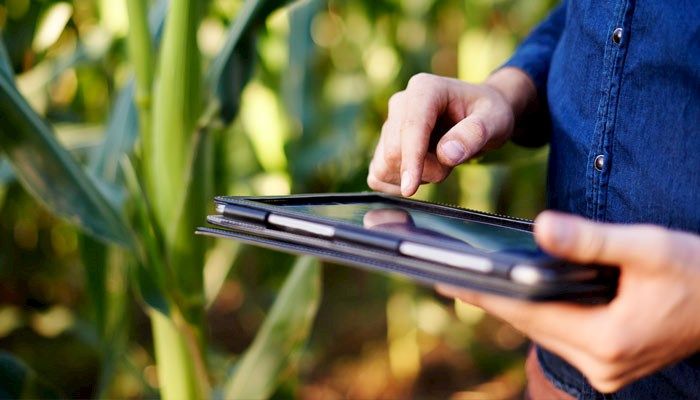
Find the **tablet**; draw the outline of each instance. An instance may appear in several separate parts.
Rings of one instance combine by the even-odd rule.
[[[534,239],[531,221],[376,193],[343,193],[264,197],[215,197],[217,214],[207,219],[215,228],[200,228],[196,233],[230,238],[261,246],[299,254],[309,254],[335,262],[401,274],[428,284],[440,283],[533,300],[571,300],[583,302],[605,302],[614,297],[617,285],[617,270],[607,267],[575,265],[550,257],[539,249]]]

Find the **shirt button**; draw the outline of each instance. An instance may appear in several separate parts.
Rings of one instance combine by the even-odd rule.
[[[605,165],[605,156],[603,155],[597,155],[594,161],[594,166],[597,171],[602,171]]]
[[[615,44],[620,44],[622,39],[623,31],[623,29],[618,27],[614,30],[612,35],[612,39]]]

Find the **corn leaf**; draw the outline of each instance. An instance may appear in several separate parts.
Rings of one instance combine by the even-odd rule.
[[[265,399],[272,395],[284,372],[290,368],[295,355],[304,345],[312,326],[320,302],[321,292],[319,260],[309,257],[300,257],[296,263],[286,280],[275,302],[258,332],[254,341],[242,358],[225,386],[224,399]]]
[[[220,116],[224,123],[228,124],[234,119],[239,109],[241,93],[245,85],[250,80],[255,62],[255,40],[257,30],[271,13],[278,8],[288,4],[291,0],[251,0],[245,2],[234,22],[228,30],[226,41],[224,46],[212,63],[208,76],[209,91],[214,94],[219,104]]]
[[[131,247],[133,243],[129,229],[115,207],[66,150],[58,143],[49,126],[31,108],[12,83],[3,73],[0,77],[0,147],[6,154],[23,186],[40,202],[56,214],[67,218],[84,230],[100,239]]]
[[[9,399],[56,398],[62,397],[58,391],[39,378],[35,372],[27,365],[9,353],[0,350],[0,399]]]
[[[89,169],[93,175],[109,182],[117,183],[119,161],[124,154],[130,152],[138,135],[137,112],[133,102],[134,92],[134,83],[132,79],[119,93],[112,108],[105,133],[105,137],[103,143],[96,151],[92,153],[89,162]]]
[[[143,189],[144,185],[139,179],[136,172],[137,168],[128,157],[124,157],[121,162],[121,168],[124,174],[124,179],[127,187],[134,198],[135,230],[139,239],[137,253],[138,265],[133,271],[133,280],[136,284],[136,288],[141,300],[148,306],[166,316],[170,316],[170,305],[171,299],[167,295],[172,272],[167,266],[165,260],[164,237],[157,223],[151,206]]]

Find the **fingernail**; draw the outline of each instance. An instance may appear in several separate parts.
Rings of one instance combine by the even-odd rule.
[[[411,175],[409,171],[405,171],[402,173],[401,182],[401,191],[404,196],[408,196],[411,194],[410,192],[412,188],[412,179]]]
[[[442,151],[445,157],[447,157],[452,163],[457,164],[462,162],[466,156],[465,150],[462,144],[457,141],[453,140],[447,142],[442,145]]]

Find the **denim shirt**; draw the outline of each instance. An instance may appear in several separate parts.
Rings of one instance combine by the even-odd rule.
[[[535,81],[541,104],[546,105],[546,129],[528,133],[532,142],[541,142],[541,136],[548,135],[551,146],[548,181],[548,201],[551,208],[581,215],[594,220],[618,223],[648,223],[696,233],[700,233],[700,3],[696,0],[659,1],[651,0],[565,0],[521,45],[506,65],[521,68]],[[697,355],[640,380],[605,398],[627,399],[700,397],[700,356]],[[591,388],[581,374],[554,354],[538,348],[538,357],[546,374],[555,385],[577,398],[604,398]]]

